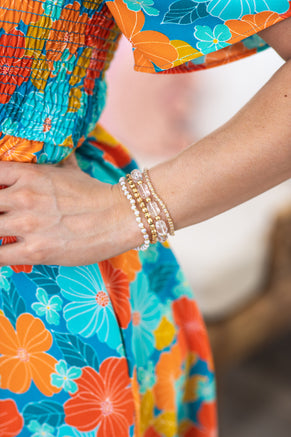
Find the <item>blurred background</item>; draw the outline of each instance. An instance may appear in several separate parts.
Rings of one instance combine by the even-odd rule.
[[[291,437],[291,179],[268,191],[218,216],[178,232],[170,242],[192,288],[206,322],[216,364],[220,437],[258,437]],[[177,75],[153,75],[134,72],[130,44],[123,38],[108,74],[108,102],[100,122],[118,139],[130,149],[141,167],[150,166],[170,157],[207,134],[229,119],[243,104],[247,102],[281,65],[282,61],[272,49],[233,63],[209,70]]]

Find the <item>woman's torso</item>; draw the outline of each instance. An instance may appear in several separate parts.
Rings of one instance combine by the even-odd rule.
[[[88,134],[94,127],[105,105],[106,89],[104,74],[115,51],[120,33],[104,1],[94,0],[5,0],[0,6],[0,122],[2,133],[0,139],[0,160],[8,160],[45,163],[55,163],[65,158]]]

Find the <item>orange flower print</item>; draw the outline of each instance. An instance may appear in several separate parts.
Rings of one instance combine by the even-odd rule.
[[[127,328],[131,318],[129,298],[129,282],[127,277],[125,273],[120,270],[115,268],[107,261],[99,262],[99,267],[108,292],[110,296],[114,310],[120,326],[123,328]]]
[[[136,250],[132,250],[125,253],[109,259],[109,261],[112,265],[114,267],[123,271],[127,276],[130,282],[131,282],[135,279],[136,275],[137,272],[141,270],[141,264],[139,258],[138,253]]]
[[[48,350],[52,344],[52,337],[49,331],[45,329],[43,322],[39,318],[34,318],[31,314],[25,313],[18,317],[15,331],[9,320],[0,314],[0,330],[1,334],[0,341],[0,366],[1,388],[10,390],[15,393],[25,393],[30,387],[32,380],[40,392],[47,396],[51,396],[61,390],[52,386],[50,382],[50,376],[54,371],[57,360],[44,352]]]
[[[31,273],[32,271],[32,265],[13,265],[15,266],[10,266],[15,273],[19,273],[22,272],[27,273]]]
[[[59,19],[54,22],[52,31],[50,31],[49,38],[46,45],[46,56],[49,61],[56,61],[60,60],[64,51],[68,50],[70,54],[75,54],[78,48],[85,45],[85,35],[86,23],[88,19],[88,15],[85,13],[80,16],[80,2],[74,2],[73,4],[69,4],[63,9]]]
[[[207,68],[213,67],[229,63],[238,60],[256,53],[257,49],[256,48],[252,49],[247,48],[242,41],[234,44],[217,51],[210,53],[205,56],[205,61],[204,66]]]
[[[161,436],[160,433],[157,432],[153,427],[154,426],[150,426],[145,432],[143,437],[159,437]]]
[[[212,360],[207,332],[202,317],[195,301],[185,297],[183,297],[173,302],[173,310],[174,320],[179,328],[179,342],[184,343],[190,351],[197,353],[200,359],[208,361],[212,364]]]
[[[10,266],[14,272],[18,273],[21,272],[30,273],[32,270],[32,265],[17,265],[13,266]],[[15,236],[9,236],[1,237],[0,235],[1,245],[16,243],[17,239]],[[1,186],[0,184],[0,189],[7,188],[6,186]]]
[[[1,0],[0,16],[1,26],[8,34],[13,27],[17,27],[17,24],[22,20],[26,25],[39,19],[39,15],[43,12],[42,4],[44,0]]]
[[[182,361],[181,353],[180,349],[178,345],[174,345],[169,352],[165,352],[161,354],[159,361],[156,367],[157,382],[153,388],[155,398],[155,402],[158,408],[162,410],[175,411],[175,392],[174,383],[179,377],[182,373],[181,367]]]
[[[238,41],[258,32],[282,20],[279,14],[270,11],[266,11],[251,15],[247,15],[243,16],[240,20],[229,20],[224,23],[229,29],[232,35],[231,39],[227,42],[232,43]]]
[[[8,244],[12,244],[16,242],[17,240],[17,238],[13,236],[6,236],[4,237],[0,237],[1,240],[2,238],[2,245]]]
[[[7,103],[10,99],[16,88],[24,82],[28,81],[30,74],[32,62],[32,58],[25,56],[25,40],[22,33],[14,29],[8,35],[4,34],[0,37],[0,103]]]
[[[66,423],[77,428],[80,432],[87,432],[93,430],[98,426],[98,437],[115,437],[128,436],[128,428],[132,425],[134,418],[134,406],[126,362],[126,358],[117,358],[108,358],[102,362],[98,373],[92,368],[86,367],[82,369],[82,376],[75,381],[78,386],[78,391],[64,405]]]
[[[8,135],[3,137],[0,141],[0,161],[7,161],[30,162],[36,162],[37,158],[34,154],[39,151],[43,148],[43,142],[24,139]]]
[[[6,400],[0,400],[0,437],[14,437],[18,435],[21,431],[23,427],[24,422],[22,417],[18,411],[15,402],[11,398]]]
[[[199,424],[190,426],[186,428],[185,433],[183,433],[183,437],[218,437],[217,424],[216,405],[215,401],[211,403],[203,403],[198,413],[198,420]]]
[[[86,77],[84,81],[84,88],[86,93],[92,95],[95,84],[95,79],[99,78],[102,73],[103,75],[112,57],[107,55],[111,52],[113,56],[113,43],[112,38],[114,38],[119,31],[107,6],[104,4],[101,10],[95,13],[91,19],[87,22],[86,27],[85,45],[93,48],[89,66],[86,72]]]
[[[115,0],[114,2],[110,1],[107,4],[113,15],[119,28],[129,40],[132,44],[134,51],[135,69],[144,71],[155,72],[153,62],[157,67],[166,69],[174,66],[174,61],[178,60],[178,53],[176,49],[171,43],[167,36],[160,32],[148,30],[144,31],[141,31],[145,21],[145,17],[142,11],[133,11],[128,9],[125,3],[121,0]]]
[[[92,131],[89,137],[95,137],[97,140],[90,140],[90,144],[95,147],[104,151],[103,159],[106,161],[111,163],[115,166],[122,168],[126,166],[130,163],[132,159],[128,150],[123,144],[121,144],[113,137],[98,123]]]
[[[99,141],[91,141],[90,139],[90,144],[99,149],[103,150],[104,152],[103,159],[108,162],[109,162],[115,166],[122,168],[126,166],[131,162],[131,158],[126,148],[122,145],[121,144],[109,145]]]
[[[32,265],[13,265],[15,266],[10,266],[14,272],[18,273],[20,272],[31,273],[32,269]],[[1,245],[10,244],[15,243],[17,240],[17,238],[13,236],[9,236],[1,237],[0,235],[0,240],[2,240]],[[1,186],[0,188],[1,190]]]

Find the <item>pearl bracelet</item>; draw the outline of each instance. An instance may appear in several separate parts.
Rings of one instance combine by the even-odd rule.
[[[137,186],[131,177],[132,176],[128,174],[126,178],[127,178],[127,182],[136,200],[138,206],[141,211],[144,215],[144,217],[148,224],[150,229],[150,242],[154,245],[157,241],[158,235],[154,222],[149,213],[146,202],[147,198],[144,202],[145,197],[146,197],[143,191],[138,188],[147,188],[145,187]]]
[[[132,210],[135,215],[135,216],[138,226],[140,229],[144,239],[144,243],[140,246],[134,249],[143,251],[149,248],[150,242],[149,236],[146,229],[143,224],[140,215],[140,213],[136,205],[136,202],[133,197],[128,190],[126,185],[126,181],[125,177],[121,177],[119,180],[120,185],[124,195],[129,200],[131,207]]]
[[[132,209],[135,215],[138,226],[140,229],[144,239],[144,243],[135,249],[138,250],[147,250],[150,244],[154,244],[158,241],[162,243],[168,239],[169,234],[174,236],[174,224],[165,203],[160,198],[155,191],[149,177],[148,170],[144,169],[142,173],[139,169],[134,169],[126,177],[121,177],[119,181],[124,194],[129,201]],[[143,215],[143,222],[140,215]]]

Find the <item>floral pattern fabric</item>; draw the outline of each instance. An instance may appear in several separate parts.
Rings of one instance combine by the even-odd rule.
[[[45,437],[171,436],[215,436],[217,431],[215,382],[213,363],[205,326],[191,291],[167,243],[154,246],[143,254],[134,250],[94,265],[75,267],[53,266],[9,266],[0,268],[0,373],[1,377],[0,404],[0,436]],[[124,171],[136,167],[126,150],[98,125],[76,152],[78,162],[83,171],[105,182],[115,183]],[[12,242],[5,237],[1,244]],[[115,164],[122,163],[123,169]]]
[[[187,72],[211,67],[244,57],[265,49],[269,46],[260,38],[256,34],[260,31],[286,18],[291,16],[291,3],[287,0],[157,0],[108,0],[107,4],[119,27],[132,44],[135,70],[150,73],[172,73]]]
[[[0,433],[1,437],[186,437],[216,437],[217,431],[215,381],[213,362],[204,323],[191,291],[168,245],[164,243],[155,245],[142,254],[133,250],[100,263],[81,267],[19,265],[0,267]],[[144,0],[30,0],[2,0],[0,6],[0,160],[38,163],[58,163],[75,150],[80,168],[94,178],[112,184],[136,166],[128,151],[96,123],[105,104],[106,92],[105,72],[111,62],[121,31],[132,41],[137,69],[150,72],[177,72],[200,68],[255,52],[263,43],[258,39],[245,37],[290,15],[289,3],[285,0],[182,0],[176,1]],[[0,237],[0,245],[14,243],[16,237]]]

